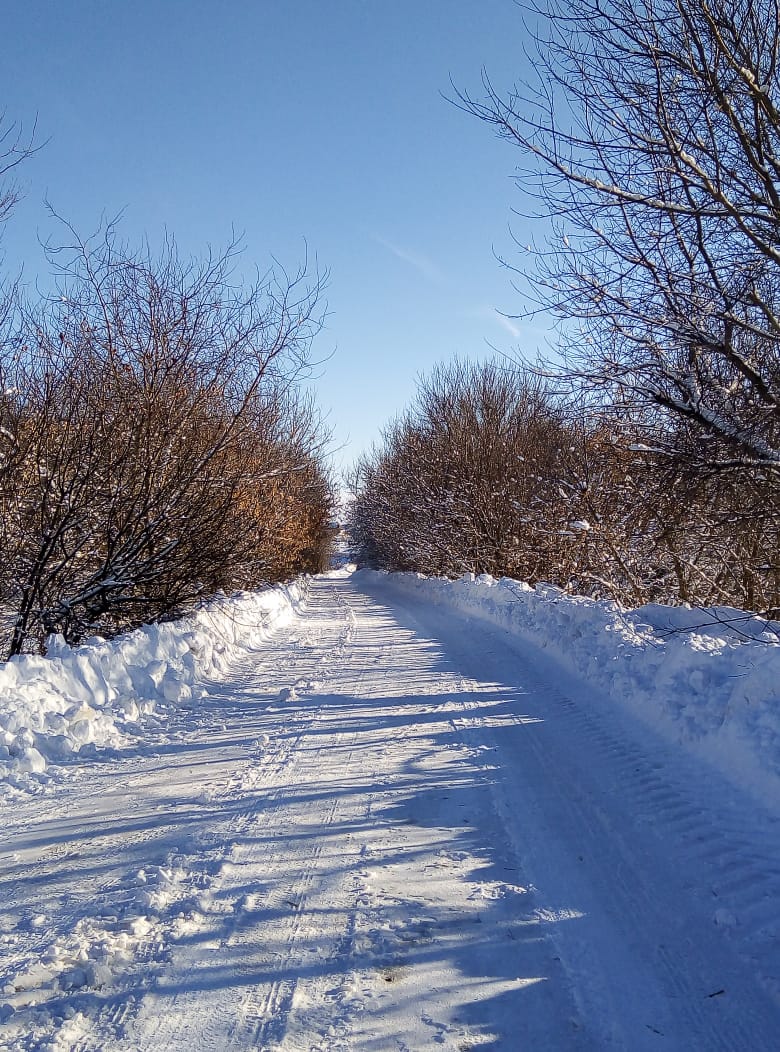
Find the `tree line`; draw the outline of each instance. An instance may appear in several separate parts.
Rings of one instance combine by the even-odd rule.
[[[638,602],[654,599],[700,603],[734,603],[775,617],[780,609],[780,26],[774,0],[554,0],[530,9],[534,80],[500,91],[485,73],[482,94],[460,93],[457,104],[491,126],[520,153],[518,182],[550,232],[516,267],[531,290],[527,314],[541,310],[559,320],[561,364],[454,366],[423,380],[416,402],[357,468],[353,526],[364,556],[388,566],[451,574],[471,570],[548,580],[574,590]],[[426,478],[437,495],[425,498]]]
[[[175,616],[213,594],[255,587],[326,567],[334,489],[323,454],[328,435],[301,381],[310,369],[312,340],[320,327],[322,280],[302,269],[291,276],[277,267],[249,285],[236,280],[236,246],[202,259],[183,259],[171,238],[159,252],[130,249],[110,223],[88,240],[67,227],[68,245],[48,254],[56,277],[54,294],[31,298],[10,280],[3,285],[0,336],[0,594],[5,657],[42,646],[50,633],[61,633],[71,644],[96,633],[109,635],[149,621]],[[7,139],[0,176],[29,154],[31,146],[19,137]],[[8,180],[0,199],[0,219],[8,215],[17,195]]]
[[[451,576],[469,572],[555,583],[575,593],[619,599],[633,605],[653,601],[742,606],[775,617],[780,610],[780,523],[776,490],[762,484],[738,485],[732,476],[699,477],[688,464],[647,445],[640,427],[630,442],[625,420],[617,436],[608,419],[577,412],[547,380],[530,370],[502,361],[449,363],[421,380],[415,402],[385,432],[383,441],[360,460],[353,473],[349,526],[360,562],[388,569]]]

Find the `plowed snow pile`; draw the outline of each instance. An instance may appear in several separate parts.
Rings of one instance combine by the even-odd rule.
[[[182,620],[144,627],[110,641],[96,639],[73,649],[60,637],[51,637],[45,656],[21,655],[0,666],[0,793],[43,785],[50,777],[49,764],[70,760],[78,754],[86,760],[99,747],[119,747],[129,734],[137,736],[163,703],[188,705],[202,697],[202,678],[219,678],[239,655],[268,637],[268,632],[292,617],[303,586],[297,584],[256,593],[246,593],[216,601]]]

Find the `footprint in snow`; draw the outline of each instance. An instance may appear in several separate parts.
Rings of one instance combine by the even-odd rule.
[[[469,900],[480,899],[494,900],[503,898],[508,895],[517,894],[525,894],[527,889],[518,885],[513,885],[500,882],[478,884],[469,896]]]

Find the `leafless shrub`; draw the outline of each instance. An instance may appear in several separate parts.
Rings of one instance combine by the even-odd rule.
[[[178,612],[203,595],[255,585],[313,567],[330,507],[330,486],[320,458],[324,436],[315,413],[295,392],[295,381],[306,368],[311,338],[318,328],[319,281],[308,282],[305,274],[270,273],[250,287],[235,286],[231,276],[233,249],[203,262],[182,261],[170,242],[159,258],[126,250],[109,227],[97,241],[81,242],[59,255],[61,295],[42,309],[26,311],[14,343],[6,343],[0,367],[3,461],[0,470],[4,559],[0,589],[16,613],[9,653],[15,653],[57,631],[73,642],[92,632],[107,633]]]
[[[716,470],[706,473],[687,458],[669,458],[668,447],[658,449],[645,443],[640,430],[631,443],[627,423],[615,432],[607,423],[580,425],[562,474],[562,483],[570,492],[570,507],[588,528],[579,547],[580,559],[568,587],[585,594],[615,598],[634,605],[650,601],[707,605],[737,605],[773,617],[778,603],[778,510],[776,487],[758,476],[742,478]],[[682,435],[669,436],[670,445],[684,442]]]
[[[778,510],[772,485],[755,477],[747,487],[728,473],[691,467],[699,458],[669,458],[667,448],[693,439],[678,433],[660,450],[645,443],[641,428],[632,435],[628,420],[616,428],[609,411],[601,418],[581,415],[558,401],[539,378],[526,370],[492,363],[482,366],[457,364],[439,369],[421,384],[415,404],[385,433],[384,444],[365,457],[356,468],[349,525],[359,558],[372,566],[454,576],[467,571],[553,583],[573,592],[637,605],[651,601],[744,606],[774,616],[778,603]]]
[[[560,453],[569,440],[565,419],[540,380],[528,373],[493,362],[480,365],[457,363],[439,369],[421,383],[416,401],[405,417],[386,433],[384,444],[358,465],[350,528],[364,559],[392,568],[450,575],[467,572],[515,575],[531,580],[566,576],[573,556],[566,495],[558,484]]]

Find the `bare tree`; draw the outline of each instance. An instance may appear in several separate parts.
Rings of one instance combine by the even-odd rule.
[[[420,383],[416,399],[403,418],[386,432],[383,445],[358,464],[350,526],[363,558],[388,568],[449,575],[470,572],[520,576],[528,580],[566,581],[577,557],[570,524],[570,502],[559,484],[562,448],[569,446],[570,436],[563,415],[539,378],[505,364],[456,362],[437,369]]]
[[[759,478],[778,474],[780,467],[780,29],[777,0],[554,0],[531,11],[537,37],[533,62],[539,80],[502,94],[484,76],[485,96],[460,95],[460,102],[521,150],[520,184],[541,204],[540,214],[551,219],[553,234],[546,248],[530,255],[537,307],[553,311],[562,321],[570,368],[597,396],[617,403],[659,445],[685,433],[666,424],[671,413],[710,440],[687,442],[671,451],[695,458],[709,470],[748,472]]]
[[[9,121],[5,112],[0,112],[0,223],[6,220],[20,197],[20,188],[7,177],[35,151],[35,124],[28,135],[21,124]]]
[[[776,488],[757,475],[744,478],[732,472],[700,470],[701,453],[678,458],[647,444],[642,428],[624,419],[617,433],[611,409],[600,417],[561,403],[533,371],[496,364],[455,363],[438,369],[421,381],[415,401],[385,434],[383,443],[360,460],[351,482],[354,495],[348,524],[359,559],[372,566],[450,576],[469,571],[549,582],[576,593],[638,605],[652,601],[743,606],[774,617],[780,604],[780,533]],[[677,449],[694,439],[683,419],[663,445]]]
[[[7,344],[0,365],[2,427],[9,451],[0,483],[4,553],[1,590],[16,612],[11,654],[57,631],[73,642],[94,631],[109,633],[159,616],[169,616],[216,590],[251,586],[310,567],[331,504],[330,487],[320,456],[325,436],[315,412],[296,392],[296,381],[308,368],[310,341],[319,328],[320,278],[271,272],[249,287],[232,281],[233,249],[202,262],[181,260],[170,242],[159,257],[128,251],[108,228],[97,240],[77,243],[59,255],[60,294],[42,308],[27,311],[14,344]]]

